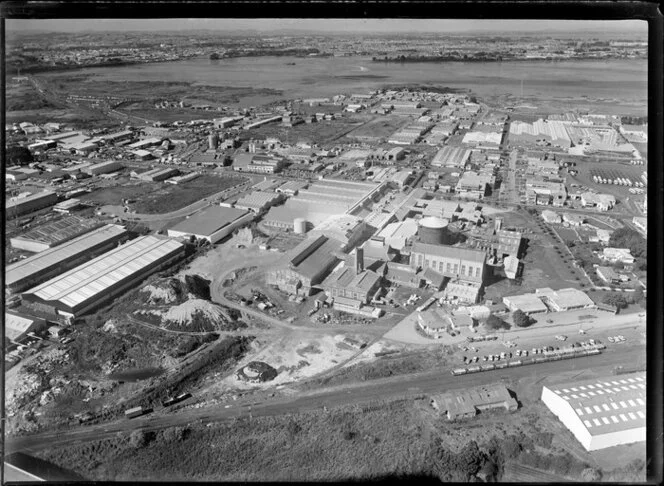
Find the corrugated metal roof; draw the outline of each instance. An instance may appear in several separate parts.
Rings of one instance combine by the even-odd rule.
[[[646,425],[646,381],[645,372],[636,373],[558,384],[545,387],[563,399],[579,418],[591,435],[599,435],[642,427]]]
[[[249,212],[245,210],[212,205],[206,208],[171,228],[169,229],[175,231],[184,233],[208,236],[212,234],[235,221]]]
[[[27,232],[12,239],[27,241],[33,241],[52,244],[66,240],[72,237],[89,231],[103,225],[101,222],[76,216],[69,216],[62,219],[41,225]]]
[[[342,243],[332,238],[323,237],[326,241],[295,266],[295,271],[308,278],[312,278],[320,272],[322,268],[329,267],[335,260],[339,260],[337,255],[340,250]],[[299,244],[296,248],[300,248]],[[312,242],[308,240],[309,244]]]
[[[30,290],[25,294],[31,294],[45,301],[58,301],[73,309],[73,308],[102,293],[112,286],[139,273],[146,267],[159,259],[180,249],[184,246],[177,241],[157,238],[153,236],[144,236],[131,241]]]
[[[10,286],[23,279],[59,264],[65,259],[88,252],[90,248],[116,237],[126,234],[127,232],[123,227],[116,225],[109,224],[64,243],[54,248],[49,249],[34,255],[7,267],[5,275],[5,285]]]

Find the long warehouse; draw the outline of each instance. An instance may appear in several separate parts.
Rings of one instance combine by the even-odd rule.
[[[586,450],[592,451],[619,445],[644,441],[646,437],[646,382],[645,371],[628,374],[568,382],[544,386],[542,389],[541,400],[573,434]]]
[[[142,236],[123,245],[42,284],[22,294],[22,300],[24,305],[50,314],[73,318],[92,310],[128,289],[149,275],[169,266],[176,260],[182,257],[185,250],[184,245],[174,240],[158,238],[154,236]]]
[[[129,232],[119,225],[108,224],[49,249],[38,253],[23,260],[6,267],[5,276],[5,287],[12,292],[18,292],[28,289],[95,257],[112,248],[121,242],[129,238]]]

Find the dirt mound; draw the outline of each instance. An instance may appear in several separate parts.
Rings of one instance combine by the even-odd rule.
[[[252,383],[259,383],[273,380],[277,376],[278,372],[271,366],[264,362],[252,361],[236,372],[236,376],[238,379]]]
[[[141,291],[150,295],[147,298],[147,303],[152,304],[181,304],[193,298],[210,301],[210,281],[203,278],[197,275],[181,275],[179,276],[162,279],[145,286]]]
[[[150,309],[138,310],[136,314],[149,317],[156,318],[161,326],[167,329],[197,332],[230,331],[248,327],[245,323],[237,320],[236,312],[206,300],[198,299],[190,299],[178,305],[174,305],[166,310]]]

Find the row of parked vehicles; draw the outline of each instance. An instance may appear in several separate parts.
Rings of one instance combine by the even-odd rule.
[[[602,345],[591,345],[587,344],[585,347],[580,345],[562,349],[555,349],[551,347],[543,348],[537,348],[540,356],[518,359],[510,361],[502,361],[495,364],[491,363],[476,365],[455,369],[450,372],[455,376],[510,367],[515,367],[558,360],[575,358],[596,355],[601,353],[601,349],[606,347]],[[475,357],[471,361],[476,362]],[[538,350],[545,349],[542,351]]]

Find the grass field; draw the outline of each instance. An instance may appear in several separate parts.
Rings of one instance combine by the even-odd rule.
[[[333,120],[308,124],[304,123],[291,127],[285,127],[279,122],[264,125],[251,130],[246,133],[247,137],[260,139],[265,138],[274,137],[285,143],[295,144],[301,141],[305,141],[311,143],[317,143],[322,146],[327,143],[331,143],[335,138],[357,125],[357,122],[350,122],[346,120]]]
[[[452,424],[431,409],[426,398],[371,403],[271,417],[238,418],[231,423],[170,428],[156,433],[134,432],[130,435],[120,434],[113,438],[86,444],[75,444],[43,451],[38,456],[59,466],[75,471],[90,480],[263,481],[320,481],[369,480],[390,477],[414,477],[467,482],[481,471],[492,479],[501,480],[503,468],[508,480],[514,475],[525,479],[581,477],[594,463],[589,453],[571,454],[559,446],[555,433],[549,432],[539,410],[520,410],[514,414],[484,413],[468,421]],[[638,464],[607,466],[608,473],[627,481],[639,472]],[[554,429],[568,438],[572,435],[559,423]]]
[[[347,138],[364,137],[370,137],[376,140],[387,138],[410,120],[403,117],[391,116],[381,116],[352,131],[346,135]]]
[[[223,178],[211,176],[207,177],[203,176],[188,182],[176,185],[164,183],[152,183],[142,182],[130,185],[124,185],[99,189],[80,198],[86,201],[93,201],[101,205],[122,205],[122,199],[132,199],[136,201],[130,204],[130,208],[138,213],[151,214],[159,214],[174,211],[187,206],[203,198],[221,191],[240,182],[242,178]]]

